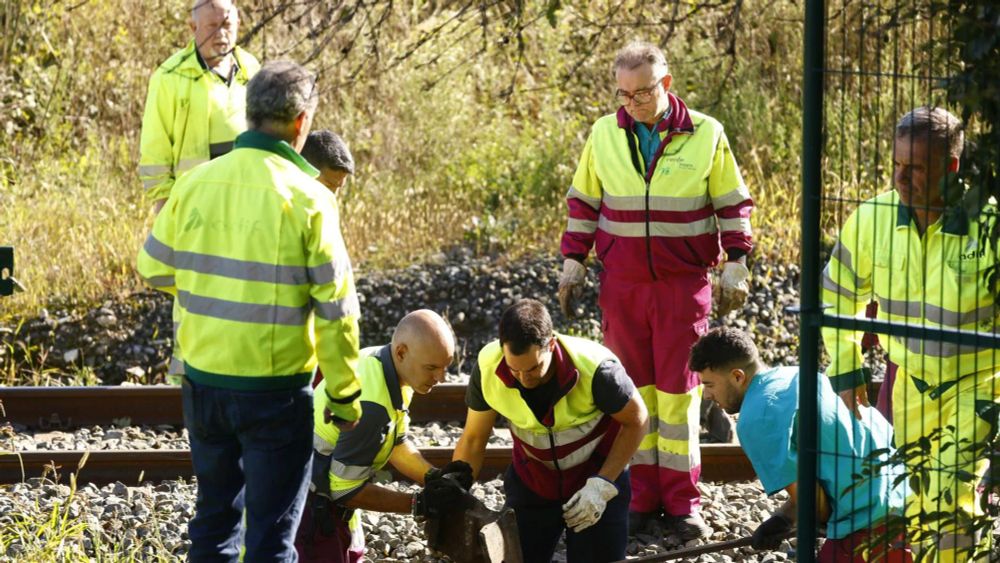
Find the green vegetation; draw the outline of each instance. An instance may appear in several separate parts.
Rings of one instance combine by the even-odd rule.
[[[534,251],[555,252],[564,219],[563,199],[592,120],[615,109],[609,65],[617,46],[636,36],[666,44],[677,91],[691,105],[723,121],[761,210],[755,220],[763,253],[794,260],[797,174],[800,13],[793,2],[673,3],[653,22],[645,4],[526,2],[481,3],[449,2],[368,3],[334,9],[321,2],[280,3],[246,0],[241,4],[244,45],[262,59],[293,58],[318,71],[323,92],[316,126],[338,130],[349,142],[360,166],[343,199],[344,230],[354,261],[363,269],[410,264],[459,244],[508,257]],[[107,296],[125,295],[141,286],[133,273],[134,257],[152,217],[135,172],[139,128],[148,77],[157,64],[188,40],[185,0],[102,3],[11,0],[0,4],[0,130],[0,242],[16,246],[18,276],[30,291],[2,301],[0,316],[30,314],[54,302],[90,303]]]
[[[525,252],[556,252],[564,218],[563,199],[591,121],[615,109],[610,64],[616,49],[632,37],[653,40],[666,46],[676,92],[690,105],[723,121],[758,208],[753,219],[760,257],[797,262],[802,24],[800,5],[786,0],[669,3],[652,14],[646,3],[474,2],[372,2],[333,7],[317,0],[293,3],[246,0],[241,3],[243,44],[262,59],[292,58],[319,72],[322,95],[316,126],[335,129],[349,141],[359,166],[342,199],[345,236],[355,263],[362,269],[407,265],[458,245],[513,258]],[[31,314],[52,303],[88,302],[127,294],[141,286],[133,272],[134,257],[152,218],[135,172],[139,129],[148,77],[157,64],[187,41],[187,0],[64,3],[51,0],[8,0],[0,5],[0,226],[0,243],[16,245],[19,278],[30,290],[1,302],[0,316]],[[828,194],[845,201],[867,196],[889,184],[891,124],[905,109],[940,98],[931,80],[841,73],[858,70],[931,77],[935,71],[917,45],[936,30],[919,12],[903,18],[885,7],[848,5],[830,7],[828,127]],[[830,206],[824,228],[830,235],[853,204]]]

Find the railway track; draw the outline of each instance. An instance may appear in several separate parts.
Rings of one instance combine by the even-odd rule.
[[[35,429],[56,430],[95,425],[183,425],[179,387],[110,387],[0,387],[0,404],[3,410],[0,420]],[[68,482],[70,473],[76,473],[78,483],[102,484],[117,481],[133,483],[191,477],[190,451],[186,450],[79,451],[78,450],[0,453],[0,483],[14,483],[46,474]],[[733,444],[705,444],[701,446],[702,480],[727,482],[751,480],[755,475],[741,448]],[[465,384],[441,384],[431,394],[415,396],[410,412],[413,422],[422,423],[435,421],[464,420],[466,409],[464,402]],[[489,446],[481,475],[487,480],[499,475],[510,462],[511,448]],[[451,459],[452,447],[422,447],[421,452],[433,464],[442,465]]]

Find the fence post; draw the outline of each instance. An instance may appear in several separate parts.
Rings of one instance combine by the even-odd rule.
[[[822,313],[819,293],[820,283],[820,200],[822,192],[822,176],[821,165],[822,143],[825,24],[825,0],[806,0],[803,71],[802,216],[801,230],[802,242],[800,344],[798,476],[797,561],[803,563],[814,563],[817,531],[816,515],[817,459],[817,401],[820,331]]]

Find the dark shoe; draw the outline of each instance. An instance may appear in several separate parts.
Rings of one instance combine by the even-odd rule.
[[[709,537],[713,530],[708,526],[698,513],[692,513],[687,515],[679,516],[665,515],[665,522],[670,530],[683,542]]]
[[[646,534],[651,524],[657,515],[655,512],[636,512],[630,511],[628,515],[628,531],[629,535],[634,536],[638,534]]]

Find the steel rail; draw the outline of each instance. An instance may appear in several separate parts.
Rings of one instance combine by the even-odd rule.
[[[68,484],[71,473],[76,474],[77,484],[91,483],[102,484],[117,482],[131,484],[193,477],[189,450],[101,450],[88,452],[76,450],[40,450],[13,453],[9,452],[0,453],[0,484],[12,484],[43,476]],[[706,444],[701,447],[702,479],[715,482],[747,481],[756,478],[752,467],[739,446],[731,444]],[[480,478],[488,480],[501,475],[511,461],[511,447],[487,447]],[[421,454],[434,466],[442,466],[452,459],[453,447],[420,447]],[[394,472],[395,479],[403,477]]]
[[[183,418],[180,388],[173,386],[96,386],[92,387],[0,387],[0,419],[28,427],[46,430],[110,424],[127,420],[130,425],[183,425]],[[410,410],[411,420],[416,423],[436,421],[465,421],[465,384],[442,384],[436,386],[430,395],[415,395]]]
[[[130,425],[183,425],[180,388],[172,386],[104,386],[82,387],[26,387],[0,387],[0,419],[33,429],[56,430],[126,422]],[[466,384],[438,384],[429,395],[415,395],[410,408],[411,421],[418,424],[436,421],[456,421],[463,424],[466,413],[465,399]],[[868,388],[872,397],[877,396],[880,384],[875,382]]]

